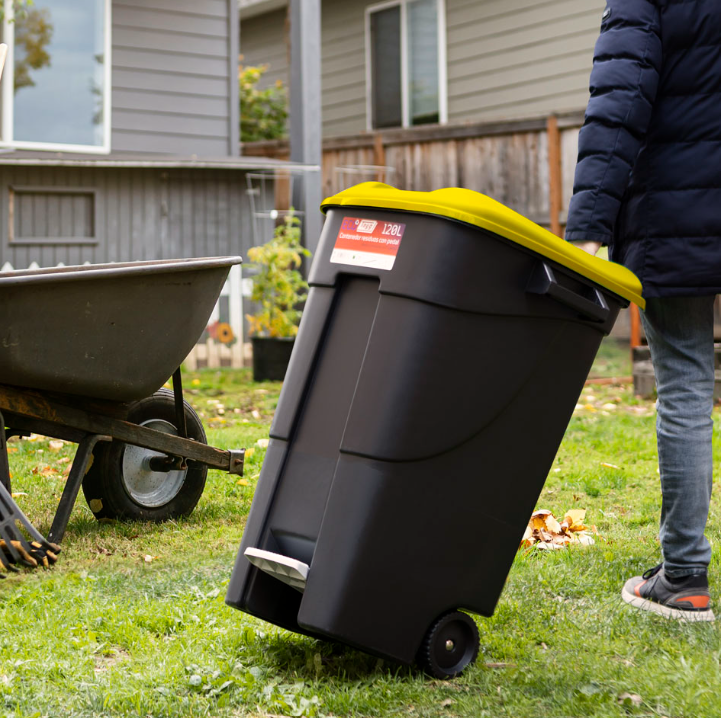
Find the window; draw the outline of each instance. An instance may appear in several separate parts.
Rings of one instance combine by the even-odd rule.
[[[9,47],[8,58],[2,80],[2,128],[0,134],[0,146],[17,148],[58,150],[82,152],[110,152],[110,0],[35,0],[23,13],[13,14],[14,0],[1,0],[5,5],[3,36]]]
[[[445,38],[445,15],[444,0],[395,0],[366,8],[367,125],[369,130],[394,127],[406,127],[447,121]]]
[[[97,216],[97,191],[92,188],[14,187],[8,189],[8,233],[10,244],[96,244],[98,240],[96,231],[98,223]]]

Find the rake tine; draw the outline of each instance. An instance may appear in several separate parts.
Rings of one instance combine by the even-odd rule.
[[[0,550],[0,563],[6,570],[10,570],[11,569],[11,565],[8,558],[7,557],[4,552],[5,551]]]
[[[4,545],[2,553],[8,552],[16,563],[24,563],[23,559],[12,542],[13,541],[12,534],[8,529],[7,525],[0,526],[0,535],[4,543]]]
[[[4,504],[8,509],[9,516],[0,518],[0,523],[5,522],[11,517],[16,521],[19,521],[23,527],[33,539],[45,547],[49,547],[53,550],[52,546],[35,528],[20,509],[2,484],[0,482],[0,502]],[[24,547],[29,551],[29,547],[23,537]]]

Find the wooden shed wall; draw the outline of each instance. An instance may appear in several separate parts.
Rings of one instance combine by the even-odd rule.
[[[112,2],[112,151],[117,152],[137,152],[191,154],[210,156],[237,155],[237,77],[233,69],[237,56],[237,0],[119,0]]]
[[[16,269],[24,268],[34,262],[41,266],[80,264],[87,261],[92,263],[216,255],[243,254],[253,244],[244,172],[221,170],[178,170],[35,167],[0,167],[0,265],[8,262]],[[13,187],[49,190],[75,187],[95,191],[96,244],[46,242],[29,244],[9,242],[9,193]],[[50,201],[34,208],[36,222],[44,222],[41,213],[48,213],[46,221],[61,228],[66,220],[58,215],[60,204]]]

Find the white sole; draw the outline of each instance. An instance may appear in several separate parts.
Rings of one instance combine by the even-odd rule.
[[[681,622],[710,622],[715,621],[715,615],[711,609],[703,611],[691,611],[672,608],[644,598],[639,597],[623,588],[622,593],[622,598],[627,603],[642,610],[653,612],[666,618],[677,620]]]

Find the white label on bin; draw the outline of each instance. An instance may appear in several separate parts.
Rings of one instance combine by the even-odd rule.
[[[344,217],[331,256],[330,261],[334,263],[388,270],[393,268],[406,225],[401,223],[350,217]]]

